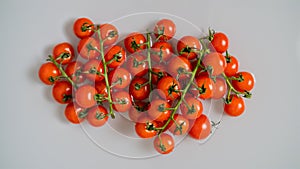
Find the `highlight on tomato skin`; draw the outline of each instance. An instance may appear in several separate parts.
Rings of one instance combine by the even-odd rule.
[[[75,100],[78,105],[83,108],[90,108],[96,105],[97,103],[94,97],[97,93],[97,90],[92,85],[86,84],[87,85],[80,86],[75,92]]]
[[[40,68],[38,73],[39,77],[39,78],[44,84],[48,85],[52,85],[57,81],[59,80],[59,77],[61,74],[60,70],[52,63],[51,62],[47,62],[47,63],[42,64]]]
[[[154,29],[154,34],[157,39],[158,40],[163,41],[167,41],[173,38],[176,32],[176,26],[174,22],[172,20],[168,19],[161,19],[155,24]]]
[[[86,114],[85,109],[82,108],[77,104],[73,102],[72,102],[70,103],[66,106],[64,113],[66,118],[69,122],[70,122],[74,124],[78,124],[82,122],[85,118]]]
[[[202,115],[195,120],[190,123],[194,123],[193,124],[189,132],[189,136],[197,140],[205,139],[210,135],[211,131],[211,124],[209,118],[204,114],[200,114]]]

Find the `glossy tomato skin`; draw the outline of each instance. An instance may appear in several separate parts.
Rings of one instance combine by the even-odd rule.
[[[59,81],[55,83],[52,89],[52,93],[53,97],[58,103],[65,104],[70,103],[72,100],[72,85],[67,81]]]
[[[81,83],[85,80],[85,76],[82,73],[83,69],[83,65],[82,62],[78,61],[72,61],[74,62],[70,62],[66,67],[65,70],[66,74],[70,77],[73,82],[77,84]]]
[[[192,60],[196,58],[197,57],[197,53],[196,53],[191,50],[199,50],[201,49],[201,45],[198,39],[192,36],[184,36],[178,41],[177,46],[177,52],[181,55],[185,57],[190,60]]]
[[[143,34],[142,34],[138,32],[134,32],[130,34],[124,39],[124,45],[128,52],[132,53],[140,51],[146,48],[146,45],[143,43],[146,43],[146,39]]]
[[[103,80],[104,78],[104,76],[102,74],[104,73],[104,69],[103,64],[102,62],[96,59],[92,59],[85,63],[84,68],[83,66],[83,71],[86,78],[90,80],[92,82],[99,82]]]
[[[177,135],[183,135],[187,133],[189,128],[189,123],[188,119],[187,119],[183,116],[179,114],[175,114],[174,117],[174,121],[175,119],[176,123],[173,121],[170,122],[170,125],[169,130],[172,134]]]
[[[131,107],[128,113],[129,118],[134,122],[141,122],[138,120],[142,117],[143,117],[147,116],[147,112],[149,108],[149,104],[148,102],[140,101],[135,101],[135,102],[134,106]]]
[[[93,32],[94,28],[94,24],[90,19],[86,18],[79,18],[74,22],[73,26],[73,30],[76,36],[81,39],[85,38],[90,37],[93,35],[94,31]],[[84,29],[84,27],[89,27],[89,29]]]
[[[227,115],[232,116],[240,116],[245,110],[245,103],[243,98],[236,95],[230,95],[231,101],[230,103],[226,103],[224,107],[224,111]]]
[[[97,106],[92,108],[88,111],[87,119],[90,125],[94,126],[95,127],[100,127],[102,126],[107,122],[108,118],[108,113],[105,107],[101,106]]]
[[[178,98],[180,96],[180,92],[176,92],[181,89],[178,81],[172,77],[168,76],[167,76],[160,79],[157,85],[158,93],[162,98],[166,98],[168,100],[174,100]],[[170,93],[168,92],[171,91]]]
[[[151,53],[152,51],[151,59],[152,57],[153,61],[157,62],[158,63],[163,62],[167,62],[170,58],[174,52],[173,51],[172,45],[170,43],[162,41],[158,41],[160,42],[156,42],[152,45],[151,49],[152,47]]]
[[[152,83],[156,85],[160,79],[166,76],[168,76],[167,71],[166,73],[166,69],[165,67],[167,66],[160,64],[156,64],[158,65],[153,65],[152,67],[152,71],[153,73],[151,74],[152,76],[151,75],[152,79]]]
[[[214,85],[213,95],[212,98],[215,99],[219,99],[223,98],[226,93],[227,89],[227,85],[224,79],[220,77],[218,77],[217,76],[216,81]]]
[[[67,120],[74,124],[78,124],[82,122],[84,120],[85,112],[84,112],[85,110],[77,105],[77,104],[72,102],[68,104],[65,109],[64,113]]]
[[[86,37],[88,38],[81,39],[78,44],[77,49],[78,52],[82,58],[87,59],[93,59],[97,58],[100,54],[98,51],[100,50],[100,45],[98,41],[92,37]],[[98,50],[95,50],[96,49]]]
[[[171,39],[175,35],[176,31],[176,26],[172,20],[166,19],[161,19],[161,20],[157,22],[154,28],[154,33],[156,37],[158,40],[163,41],[167,41]]]
[[[200,96],[198,96],[202,99],[207,99],[212,98],[214,89],[214,83],[212,79],[210,79],[207,73],[201,73],[200,75],[196,77],[196,83],[198,87],[199,88],[203,91],[199,91]]]
[[[125,49],[124,49],[120,46],[114,45],[116,46],[111,47],[106,53],[105,55],[105,59],[108,64],[106,65],[110,68],[116,68],[122,65],[126,59],[126,54]]]
[[[124,89],[125,88],[130,84],[131,79],[131,75],[126,69],[122,68],[117,68],[115,69],[110,72],[109,72],[108,76],[109,82],[113,87],[112,88],[120,89]]]
[[[237,58],[233,56],[229,56],[229,58],[227,60],[227,65],[225,69],[224,70],[225,75],[229,77],[234,76],[238,71],[239,67],[239,63],[237,59],[235,59]]]
[[[169,103],[167,101],[159,99],[155,99],[150,102],[150,104],[148,112],[149,117],[154,120],[159,122],[163,122],[169,118],[171,114],[171,110],[166,110],[166,108],[170,108],[171,107]]]
[[[63,64],[61,65],[65,65],[69,63],[74,59],[75,55],[73,46],[69,43],[67,42],[63,42],[58,44],[54,47],[52,52],[53,56],[53,57],[57,62]]]
[[[61,74],[60,70],[52,63],[51,62],[47,62],[47,63],[42,64],[39,70],[39,77],[42,82],[47,85],[51,85],[55,83],[57,80],[57,79]]]
[[[199,118],[203,111],[203,105],[201,101],[197,99],[192,96],[189,96],[185,98],[185,102],[187,103],[182,103],[180,106],[181,112],[184,117],[188,119],[194,119]]]
[[[211,131],[211,125],[209,120],[207,116],[203,114],[195,120],[192,127],[191,128],[189,132],[189,136],[190,136],[195,139],[198,140],[207,138],[210,135]]]
[[[136,54],[138,55],[134,55],[129,58],[126,63],[127,63],[126,69],[127,67],[128,69],[132,75],[133,77],[138,76],[144,76],[148,71],[148,62],[144,61],[146,60],[146,57],[142,55]]]
[[[153,127],[157,127],[158,126],[157,122],[154,121],[147,117],[141,117],[135,125],[135,130],[138,136],[142,138],[150,138],[154,137],[157,133],[157,131],[153,130],[148,130],[147,127],[147,122],[149,126],[150,125],[153,125]]]
[[[114,103],[113,105],[113,109],[116,111],[121,113],[126,112],[132,107],[132,103],[130,95],[129,96],[128,92],[124,91],[116,91],[118,92],[113,92],[112,95],[112,99]]]
[[[106,85],[104,81],[100,81],[102,82],[96,82],[95,85],[95,89],[96,89],[98,94],[102,95],[104,97],[108,97],[108,91],[106,87]]]
[[[75,100],[78,105],[83,108],[89,108],[95,106],[97,102],[96,101],[94,98],[94,97],[97,93],[97,90],[92,86],[87,84],[82,86],[81,86],[76,90],[75,95]]]
[[[170,59],[169,64],[167,71],[169,74],[180,81],[188,78],[190,74],[189,74],[191,71],[191,64],[189,60],[186,57],[182,56],[178,56],[176,57],[172,57],[174,58]]]
[[[223,53],[228,49],[229,41],[227,37],[224,33],[218,32],[219,33],[215,33],[213,36],[213,40],[211,42],[212,45],[217,52],[222,53]]]
[[[132,97],[136,100],[142,100],[148,98],[150,93],[150,85],[148,84],[148,80],[144,78],[140,77],[135,77],[131,82],[129,88],[129,92]]]
[[[119,34],[118,36],[118,31],[116,27],[114,25],[106,23],[107,24],[104,24],[100,25],[100,29],[101,39],[103,40],[103,44],[104,46],[108,46],[113,44],[118,40]]]
[[[238,72],[235,76],[236,78],[241,77],[242,77],[243,80],[239,81],[240,80],[232,80],[232,85],[236,90],[240,92],[251,91],[254,87],[255,81],[254,77],[251,73],[247,72]]]
[[[153,142],[153,147],[154,145],[155,150],[161,154],[167,154],[173,151],[175,144],[174,140],[172,136],[166,133],[161,133],[158,137],[157,135]]]
[[[224,72],[225,67],[226,69],[226,64],[227,64],[224,56],[221,54],[217,52],[213,52],[204,56],[203,61],[202,61],[204,66],[207,68],[210,67],[212,68],[212,74],[213,76],[217,76]]]

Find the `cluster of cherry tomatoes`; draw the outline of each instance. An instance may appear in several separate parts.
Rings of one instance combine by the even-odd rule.
[[[205,139],[210,135],[212,124],[208,117],[204,114],[202,101],[208,99],[224,99],[224,112],[231,116],[239,116],[244,112],[245,108],[244,98],[249,98],[255,82],[252,73],[238,71],[239,64],[236,58],[228,53],[229,40],[224,33],[209,30],[208,35],[203,37],[185,36],[177,40],[173,38],[176,32],[176,25],[172,20],[166,19],[159,20],[154,26],[152,32],[145,33],[135,32],[128,34],[125,39],[117,43],[119,36],[119,32],[116,27],[111,24],[96,25],[89,18],[79,18],[74,22],[73,31],[80,40],[76,49],[69,43],[65,42],[58,44],[53,48],[53,52],[39,70],[39,76],[42,82],[48,85],[53,85],[52,91],[54,99],[61,104],[67,104],[65,110],[65,116],[71,123],[78,124],[86,119],[90,125],[97,127],[104,125],[110,117],[115,119],[115,113],[127,113],[131,121],[135,123],[136,134],[142,138],[155,138],[153,142],[154,147],[160,154],[167,154],[174,149],[174,136],[187,134],[196,139]]]

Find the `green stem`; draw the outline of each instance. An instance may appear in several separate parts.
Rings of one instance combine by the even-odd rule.
[[[226,81],[226,82],[229,87],[229,91],[231,92],[232,91],[237,94],[244,94],[244,93],[237,91],[232,85],[230,81],[229,77],[226,76],[224,72],[223,71],[222,75]],[[229,94],[230,96],[230,93]]]
[[[150,92],[151,92],[153,88],[152,83],[152,72],[151,57],[150,59],[151,55],[151,40],[150,33],[147,33],[147,44],[146,42],[147,46],[147,52],[148,68],[148,76],[150,88]]]

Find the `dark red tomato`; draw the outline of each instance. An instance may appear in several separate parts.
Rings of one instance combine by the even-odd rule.
[[[96,89],[98,94],[102,95],[102,97],[108,97],[108,91],[106,87],[106,85],[104,81],[100,81],[102,82],[96,82],[95,85],[95,89]]]
[[[171,114],[171,110],[166,110],[171,107],[169,103],[168,102],[164,100],[156,99],[157,100],[153,100],[150,102],[150,106],[148,112],[150,118],[154,120],[160,122],[164,122],[162,121],[168,120]]]
[[[68,104],[65,109],[64,114],[65,112],[65,118],[66,116],[67,120],[74,124],[78,124],[82,122],[84,119],[86,115],[86,113],[84,109],[80,107],[76,104],[72,102]]]
[[[168,69],[167,73],[168,73],[173,77],[179,80],[183,80],[189,77],[191,72],[191,64],[188,59],[182,56],[177,56],[179,57],[174,57],[171,59],[170,60],[168,64],[169,65],[167,71]]]
[[[163,42],[155,42],[152,46],[152,51],[151,49],[152,54],[151,56],[153,60],[153,61],[161,63],[159,62],[167,62],[170,58],[172,55],[173,54],[174,54],[172,46],[170,43],[162,41]]]
[[[96,59],[92,59],[85,63],[83,70],[83,74],[84,73],[86,78],[87,78],[92,82],[99,82],[103,80],[104,78],[103,74],[104,72],[104,68],[102,62]]]
[[[85,76],[82,73],[83,66],[82,62],[78,61],[75,61],[71,62],[66,66],[65,71],[67,75],[71,78],[74,83],[81,83],[85,80]]]
[[[126,59],[126,53],[124,49],[120,46],[116,46],[118,45],[112,47],[106,52],[105,57],[105,59],[107,63],[107,66],[110,68],[116,68],[122,65]]]
[[[213,52],[204,56],[203,61],[202,59],[203,64],[207,69],[211,68],[212,70],[212,74],[213,76],[217,76],[224,72],[224,70],[226,67],[226,62],[225,57],[221,54],[217,52]]]
[[[131,79],[131,75],[130,74],[126,69],[122,68],[117,68],[115,69],[110,72],[109,72],[108,76],[109,82],[113,88],[122,89],[126,88],[130,83]]]
[[[232,80],[232,85],[236,90],[240,92],[251,91],[253,89],[255,82],[254,77],[251,73],[247,72],[239,72],[234,76],[237,78],[239,78],[239,80]]]
[[[227,61],[227,65],[224,71],[224,72],[226,75],[226,76],[230,77],[235,75],[237,73],[239,66],[238,60],[233,56],[228,56],[230,57],[226,59]]]
[[[230,95],[230,103],[226,103],[224,107],[224,112],[229,115],[232,116],[238,116],[242,114],[245,110],[245,103],[243,98],[236,95]]]
[[[95,106],[97,102],[96,101],[94,97],[97,93],[97,90],[92,86],[87,84],[87,85],[80,86],[76,91],[75,94],[75,100],[78,105],[83,108],[89,108]]]
[[[195,51],[199,51],[201,49],[201,45],[198,39],[192,36],[184,36],[178,41],[177,46],[177,50],[179,54],[185,57],[190,60],[195,59],[197,57],[197,53],[195,53]]]
[[[142,100],[148,98],[150,93],[150,88],[149,81],[146,79],[142,77],[135,77],[131,82],[129,88],[129,92],[132,97],[136,100]]]
[[[128,92],[124,91],[116,91],[118,92],[113,92],[112,95],[112,99],[114,103],[113,105],[113,109],[116,111],[121,113],[126,112],[132,107],[132,104],[130,94],[129,96]]]
[[[159,134],[161,135],[156,136],[156,137],[153,142],[153,143],[155,150],[161,154],[167,154],[173,151],[175,144],[173,137],[171,135],[164,133]]]
[[[214,83],[212,79],[210,79],[207,73],[201,73],[200,75],[196,77],[196,83],[198,87],[198,89],[200,96],[198,96],[202,99],[207,99],[212,98],[214,89]]]
[[[214,89],[212,98],[214,99],[218,99],[223,98],[223,97],[226,93],[227,89],[227,86],[225,80],[222,78],[218,77],[217,76],[216,81],[214,85]]]
[[[127,60],[126,65],[125,67],[129,70],[133,77],[136,76],[144,76],[148,71],[148,62],[146,61],[146,57],[142,55],[136,55],[132,56]]]
[[[93,108],[88,111],[87,119],[90,125],[95,126],[93,127],[98,127],[102,126],[107,122],[108,118],[108,113],[105,107],[101,106],[97,106]]]
[[[180,105],[182,115],[186,118],[189,119],[195,119],[199,117],[202,113],[203,111],[203,107],[202,102],[195,98],[191,96],[187,96],[189,97],[186,97],[184,102]]]
[[[101,39],[103,40],[103,44],[104,46],[108,46],[113,44],[117,41],[118,37],[119,37],[117,28],[114,26],[110,24],[104,24],[100,25],[100,27]]]
[[[145,42],[146,44],[146,39],[143,34],[142,34],[138,32],[134,32],[130,34],[124,39],[124,45],[128,52],[132,53],[140,51],[146,48]]]
[[[138,136],[142,138],[150,138],[154,137],[157,133],[157,131],[153,130],[150,129],[152,128],[156,128],[158,126],[157,122],[154,121],[147,117],[141,117],[135,125],[135,130]]]
[[[74,58],[75,56],[74,50],[73,46],[69,43],[65,42],[61,43],[60,43],[56,45],[53,49],[53,57],[57,62],[62,64],[63,65],[70,63]]]
[[[93,35],[94,31],[94,24],[90,19],[86,18],[79,18],[74,22],[73,29],[73,30],[76,36],[81,39],[89,37]]]
[[[61,72],[59,70],[56,66],[56,65],[50,62],[48,62],[43,64],[42,64],[39,70],[39,77],[42,82],[47,85],[51,85],[55,83],[58,79],[59,81],[59,76],[61,76]]]
[[[66,104],[71,102],[72,100],[72,85],[67,81],[59,81],[55,83],[52,89],[52,94],[55,100],[60,103],[62,104]]]
[[[187,119],[183,116],[179,114],[175,114],[174,116],[174,120],[176,121],[172,121],[170,122],[170,126],[169,130],[172,134],[177,135],[182,135],[186,134],[189,128],[189,123],[188,119]]]
[[[213,36],[213,38],[211,42],[212,46],[214,47],[216,51],[220,53],[224,53],[228,48],[229,42],[227,37],[224,33],[218,32],[219,33],[215,33]]]
[[[154,28],[154,33],[157,39],[163,41],[167,41],[169,40],[175,35],[176,31],[176,27],[173,21],[168,19],[163,19],[159,20],[156,24]]]
[[[195,120],[194,123],[189,132],[189,135],[193,138],[198,140],[207,138],[210,135],[211,131],[211,125],[209,120],[207,116],[203,114]]]
[[[179,83],[175,78],[168,76],[167,76],[160,79],[157,85],[157,89],[159,90],[158,94],[163,98],[167,99],[168,100],[173,100],[177,99],[180,95],[180,91],[179,91],[181,88]]]
[[[149,107],[149,103],[147,102],[140,101],[136,101],[134,106],[131,107],[128,113],[129,118],[134,122],[140,122],[139,119],[143,116],[147,116],[147,111]]]
[[[158,64],[160,65],[153,65],[152,68],[152,73],[151,75],[152,79],[151,79],[153,84],[157,84],[159,80],[163,77],[168,76],[168,74],[167,74],[165,69],[165,65]]]
[[[100,50],[100,46],[99,42],[95,40],[95,39],[91,37],[86,37],[88,38],[81,39],[77,47],[77,49],[78,53],[83,57],[81,58],[88,59],[94,59],[100,55],[99,50]]]

